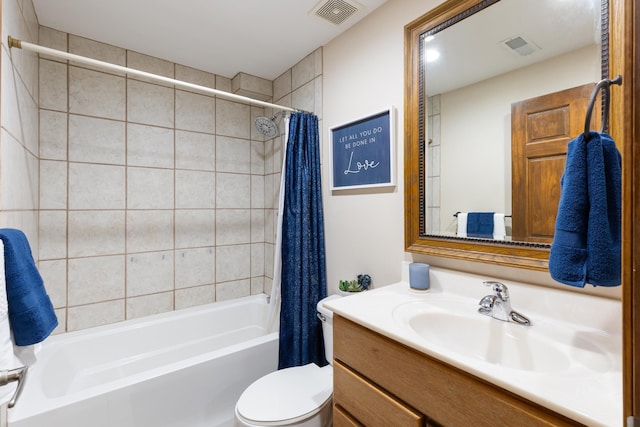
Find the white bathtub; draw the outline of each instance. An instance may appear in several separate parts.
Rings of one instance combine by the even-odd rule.
[[[29,369],[24,389],[14,408],[9,410],[9,427],[207,427],[232,425],[235,402],[246,387],[260,377],[277,369],[278,349],[278,334],[265,332],[268,307],[265,294],[201,306],[55,336],[46,340],[37,356],[37,362]]]

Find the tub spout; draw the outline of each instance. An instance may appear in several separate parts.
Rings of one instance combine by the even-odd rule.
[[[23,388],[24,383],[26,378],[27,367],[25,366],[19,368],[8,370],[0,371],[0,386],[8,385],[8,383],[17,381],[18,382],[16,390],[13,396],[10,400],[8,404],[8,408],[13,408]]]

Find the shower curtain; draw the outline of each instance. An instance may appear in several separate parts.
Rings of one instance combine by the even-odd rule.
[[[318,117],[309,113],[293,113],[290,118],[289,133],[285,156],[284,199],[282,230],[281,305],[280,316],[279,369],[313,363],[322,366],[327,364],[324,354],[321,323],[316,315],[316,306],[319,300],[326,296],[326,280],[323,211],[322,202],[319,149]]]
[[[289,133],[289,126],[290,118],[285,115],[284,122],[284,139],[281,135],[283,155],[279,193],[278,216],[276,226],[276,239],[274,253],[274,262],[272,288],[271,292],[269,308],[268,331],[274,332],[279,330],[279,319],[281,304],[281,271],[282,259],[281,255],[282,241],[282,228],[284,208],[285,181],[286,173],[286,158],[287,144]]]

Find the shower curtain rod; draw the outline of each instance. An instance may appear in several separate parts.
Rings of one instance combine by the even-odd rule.
[[[183,81],[170,78],[147,72],[93,59],[86,57],[26,42],[9,36],[8,39],[8,44],[10,48],[14,47],[35,52],[86,64],[114,71],[135,75],[176,85],[212,94],[217,96],[264,107],[268,107],[291,112],[303,112],[300,110],[247,97]]]

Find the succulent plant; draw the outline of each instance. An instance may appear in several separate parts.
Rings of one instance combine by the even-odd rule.
[[[366,290],[370,287],[371,283],[371,277],[367,274],[360,274],[357,276],[357,280],[339,280],[339,289],[344,292],[360,292]]]

